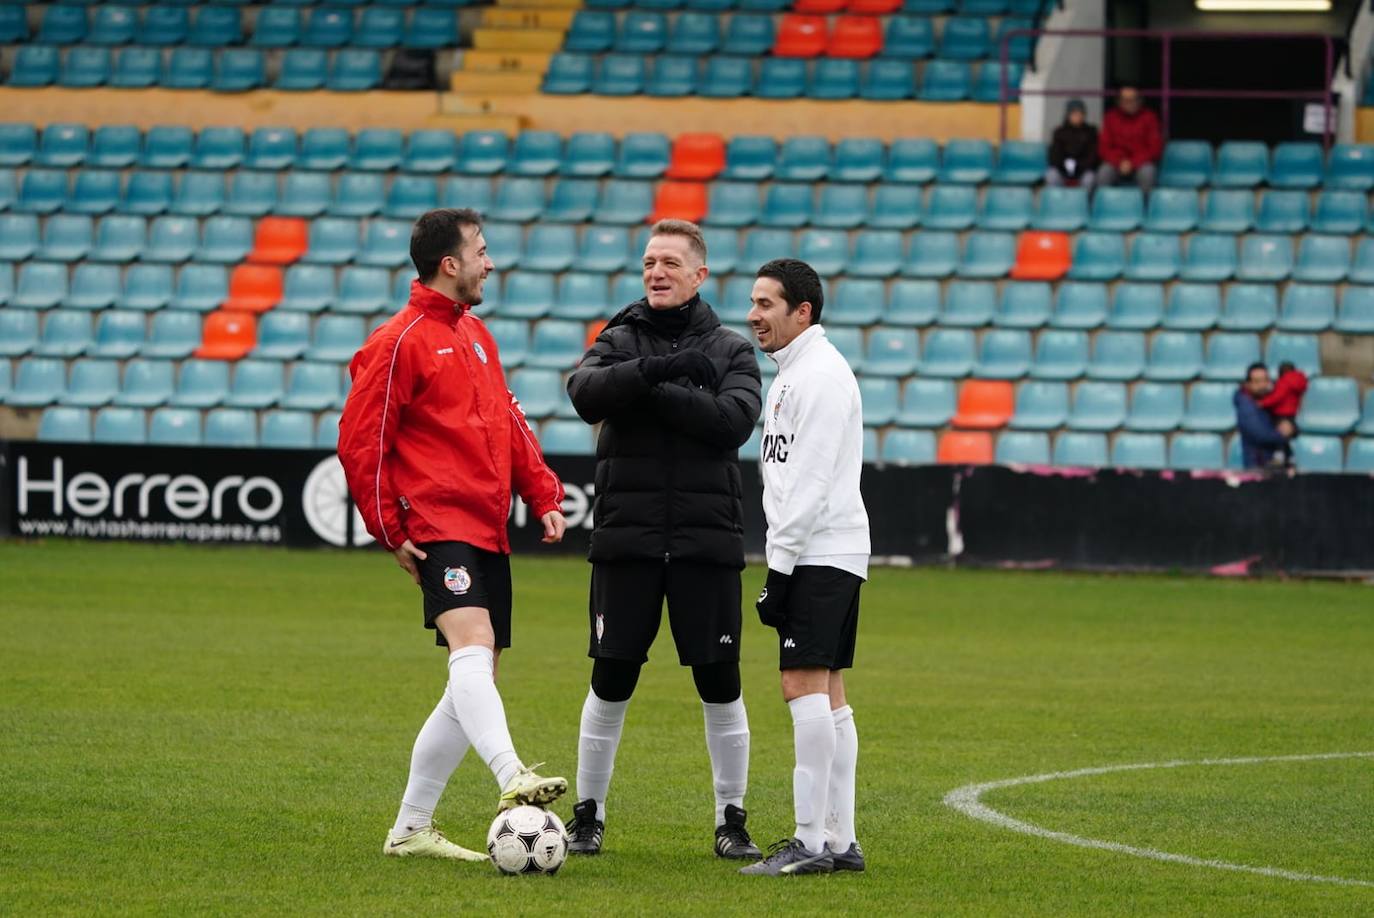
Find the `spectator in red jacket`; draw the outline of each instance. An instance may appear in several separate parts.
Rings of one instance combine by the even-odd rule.
[[[539,776],[516,756],[494,675],[496,658],[510,644],[512,596],[507,520],[513,491],[521,494],[543,526],[545,542],[560,542],[565,528],[562,484],[545,462],[534,435],[505,381],[494,336],[470,309],[481,303],[485,278],[495,268],[487,253],[479,214],[469,209],[440,209],[422,215],[413,228],[409,251],[417,271],[407,304],[368,338],[349,366],[353,385],[341,416],[338,450],[351,495],[369,530],[421,589],[425,624],[448,651],[446,690],[415,739],[408,782],[397,819],[382,850],[385,855],[485,861],[487,856],[449,842],[432,824],[433,812],[451,774],[471,747],[493,774],[500,789],[499,810],[521,804],[547,805],[566,790],[566,778]]]
[[[1279,368],[1279,376],[1271,392],[1259,400],[1258,404],[1269,413],[1280,433],[1290,439],[1297,434],[1296,418],[1308,385],[1307,376],[1290,362],[1284,361]]]
[[[1142,106],[1139,92],[1134,86],[1123,86],[1119,92],[1116,106],[1105,113],[1099,139],[1099,152],[1102,163],[1098,170],[1097,183],[1099,187],[1111,186],[1123,182],[1134,182],[1146,193],[1153,187],[1163,146],[1159,119],[1153,111]]]

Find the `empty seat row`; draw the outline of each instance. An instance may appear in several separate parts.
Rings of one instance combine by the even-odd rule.
[[[335,48],[352,45],[377,48],[399,45],[420,48],[452,47],[458,43],[458,20],[456,10],[410,4],[372,7],[357,11],[337,3],[306,11],[287,5],[262,5],[248,28],[241,10],[216,4],[200,5],[159,4],[140,7],[120,5],[51,4],[45,8],[34,40],[39,44],[61,46],[82,44],[109,46],[132,44],[155,46],[181,45],[223,47],[247,42],[255,46],[276,48],[295,45]],[[8,25],[6,41],[22,41],[29,38],[26,20],[19,35],[16,25]]]
[[[206,127],[197,132],[182,126],[159,125],[142,132],[133,125],[107,125],[92,131],[80,124],[52,124],[41,132],[31,123],[0,123],[0,169],[24,166],[169,169],[351,171],[534,176],[605,177],[656,179],[664,176],[699,179],[866,182],[982,184],[1032,184],[1044,174],[1046,148],[1041,142],[1007,141],[997,147],[985,140],[950,140],[944,146],[925,138],[905,138],[886,143],[878,139],[846,138],[831,144],[824,136],[798,135],[781,142],[763,135],[737,135],[726,141],[712,135],[682,135],[674,141],[659,133],[628,133],[619,141],[607,132],[577,132],[565,138],[552,131],[523,131],[512,139],[496,131],[472,131],[365,129],[353,134],[343,128],[311,128],[299,133],[288,127],[262,127],[249,134],[239,127]],[[679,167],[690,165],[691,174],[678,174]]]
[[[1160,434],[1131,432],[1116,434],[1111,440],[1099,433],[1068,431],[1055,436],[1052,449],[1049,434],[1033,432],[1007,432],[998,436],[992,462],[1007,465],[1029,464],[1038,465],[1215,471],[1225,469],[1238,470],[1242,465],[1239,438],[1234,436],[1224,443],[1222,437],[1214,433],[1180,433],[1168,438]],[[1374,473],[1374,440],[1363,438],[1352,439],[1345,460],[1340,438],[1305,434],[1294,441],[1294,460],[1299,471],[1313,473]]]
[[[64,406],[48,408],[40,420],[38,435],[40,440],[62,442],[90,442],[116,444],[148,444],[166,446],[190,446],[299,449],[308,448],[334,449],[338,443],[338,411],[323,412],[317,420],[311,412],[289,409],[276,409],[260,413],[243,408],[216,408],[203,413],[197,409],[166,407],[150,410],[128,407],[108,407],[97,409]]]
[[[119,88],[161,88],[242,92],[267,87],[292,91],[327,90],[352,93],[378,88],[383,83],[383,52],[365,48],[324,49],[294,48],[283,51],[277,63],[257,48],[232,48],[220,49],[177,47],[168,52],[156,47],[131,47],[115,50],[103,47],[77,46],[64,50],[48,45],[21,45],[6,83],[13,88],[39,88],[54,85],[70,88],[109,86]]]
[[[631,8],[668,11],[682,9],[690,11],[727,12],[736,9],[747,12],[780,12],[790,9],[836,12],[843,10],[856,13],[883,14],[902,12],[909,14],[931,16],[956,13],[967,16],[995,16],[1010,15],[1026,17],[1041,14],[1042,0],[591,0],[585,6],[596,9],[614,9]]]
[[[862,64],[852,59],[826,58],[810,62],[797,58],[764,58],[756,62],[746,57],[670,55],[648,57],[619,53],[600,56],[565,52],[554,55],[541,87],[545,93],[566,95],[588,93],[611,96],[647,95],[665,97],[697,95],[710,98],[731,98],[751,95],[762,98],[867,99],[877,101],[913,99],[931,102],[977,101],[998,102],[1003,91],[1003,67],[991,61],[976,67],[968,61],[933,59],[917,65],[908,60],[878,59]],[[1006,66],[1007,99],[1016,100],[1023,68],[1019,62]]]
[[[1245,281],[1276,282],[1288,279],[1331,284],[1348,279],[1361,284],[1374,279],[1374,237],[1307,234],[1297,238],[1296,252],[1293,238],[1285,235],[1255,234],[1238,237],[1221,234],[1194,234],[1185,241],[1176,233],[1138,233],[1128,247],[1123,234],[1085,231],[1075,237],[1069,277],[1082,280],[1112,280],[1118,278],[1162,281],[1177,278],[1196,281],[1223,281],[1233,278]]]
[[[1029,28],[1028,19],[1003,19],[994,38],[986,19],[956,18],[948,21],[937,37],[936,21],[926,17],[892,16],[883,22],[871,16],[841,16],[829,25],[819,16],[783,18],[780,28],[772,15],[740,13],[727,17],[712,13],[684,11],[671,19],[660,12],[638,11],[619,17],[614,13],[588,9],[576,13],[564,43],[564,51],[595,54],[605,53],[703,55],[716,53],[752,57],[770,53],[785,55],[793,49],[802,57],[822,55],[834,58],[864,58],[876,55],[907,60],[936,56],[953,60],[973,60],[999,56],[1001,39],[1013,30]],[[1009,59],[1023,62],[1029,58],[1030,41],[1019,37],[1009,41]]]
[[[1334,144],[1328,157],[1317,142],[1283,142],[1272,147],[1253,141],[1230,141],[1222,143],[1214,156],[1212,146],[1205,141],[1175,140],[1166,145],[1160,166],[1159,181],[1164,186],[1195,188],[1209,185],[1226,188],[1251,188],[1266,183],[1275,188],[1312,188],[1324,183],[1328,187],[1367,191],[1374,187],[1374,148],[1366,144]]]
[[[228,264],[243,261],[253,246],[254,223],[247,217],[219,216],[207,218],[203,224],[194,216],[164,215],[149,219],[133,215],[110,215],[97,219],[81,214],[58,214],[47,217],[40,236],[36,216],[20,214],[0,214],[0,259],[17,262],[31,257],[56,262],[66,262],[87,259],[98,262],[122,263],[136,260],[176,263],[192,260]],[[41,269],[53,274],[51,267],[60,268],[64,282],[66,266],[60,264]]]

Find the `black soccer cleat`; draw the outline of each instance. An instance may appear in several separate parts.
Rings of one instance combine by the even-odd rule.
[[[570,854],[595,855],[600,854],[604,831],[604,822],[596,818],[597,805],[595,800],[587,799],[576,804],[573,809],[573,817],[566,827],[568,835],[567,849]]]
[[[819,853],[808,851],[798,838],[792,837],[778,842],[771,846],[768,857],[756,863],[740,868],[740,874],[748,875],[784,876],[831,873],[835,870],[833,856],[823,844]]]
[[[831,852],[835,872],[846,871],[863,872],[865,868],[865,862],[862,849],[857,842],[853,842],[844,852]]]
[[[714,848],[717,856],[725,859],[758,860],[761,856],[761,850],[753,843],[745,825],[747,814],[745,810],[733,805],[727,805],[724,812],[725,823],[715,829],[715,839]]]

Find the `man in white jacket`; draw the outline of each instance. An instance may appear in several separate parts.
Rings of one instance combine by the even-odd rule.
[[[740,871],[752,875],[788,875],[865,869],[854,827],[854,796],[857,741],[852,709],[847,705],[842,671],[853,664],[861,585],[867,576],[870,547],[868,520],[860,491],[863,431],[860,393],[852,370],[819,325],[824,298],[819,277],[809,265],[792,258],[767,262],[758,270],[748,319],[760,346],[780,368],[763,405],[765,425],[761,449],[768,575],[756,606],[763,623],[778,630],[782,692],[793,714],[795,759],[794,780],[795,836],[775,845],[767,858]]]

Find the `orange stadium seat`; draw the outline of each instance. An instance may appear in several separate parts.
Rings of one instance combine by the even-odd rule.
[[[709,180],[718,175],[725,167],[725,143],[720,135],[705,133],[689,133],[678,136],[673,143],[669,166],[665,174],[670,179]]]
[[[705,183],[689,182],[665,181],[658,187],[650,222],[670,218],[700,222],[707,212],[707,193]]]
[[[605,328],[608,323],[607,320],[598,320],[589,324],[584,346],[588,349],[595,343],[596,339]]]
[[[1006,425],[1014,412],[1014,390],[1011,382],[994,380],[969,380],[963,384],[960,390],[957,409],[952,421],[954,427],[976,429],[997,429]]]
[[[844,9],[846,0],[797,0],[790,6],[794,12],[806,14],[828,14],[839,13]]]
[[[1069,235],[1061,232],[1027,231],[1020,235],[1015,259],[1010,276],[1015,279],[1028,280],[1052,280],[1061,278],[1068,272],[1070,265]]]
[[[208,314],[204,322],[202,344],[195,352],[196,357],[208,359],[237,360],[243,357],[256,346],[256,319],[254,315],[239,311],[221,309]]]
[[[308,246],[308,222],[302,218],[284,217],[264,217],[257,223],[253,248],[247,257],[249,261],[260,264],[282,265],[294,263],[304,254]]]
[[[831,34],[826,52],[828,56],[838,58],[870,58],[881,52],[883,41],[881,21],[873,16],[862,16],[848,15],[839,17]]]
[[[783,16],[773,51],[774,55],[780,57],[817,57],[825,51],[827,36],[827,19],[823,16],[790,13]]]
[[[260,313],[271,309],[281,300],[283,293],[283,274],[281,268],[273,265],[243,264],[235,267],[230,275],[228,297],[223,304],[224,309]]]
[[[884,15],[897,13],[902,7],[902,0],[848,0],[847,11],[854,14],[873,15]]]
[[[937,462],[944,464],[990,464],[993,460],[993,441],[991,435],[984,431],[950,431],[943,434],[940,438],[937,451]]]

